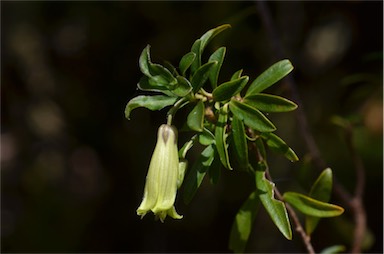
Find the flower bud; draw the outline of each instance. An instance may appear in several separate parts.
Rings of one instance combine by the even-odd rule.
[[[180,219],[183,217],[177,213],[174,206],[178,186],[179,170],[179,161],[177,143],[177,130],[174,126],[163,124],[158,130],[157,142],[151,159],[145,185],[143,199],[137,211],[137,214],[142,217],[151,210],[155,215],[158,218],[163,222],[167,215],[168,215],[175,219]]]

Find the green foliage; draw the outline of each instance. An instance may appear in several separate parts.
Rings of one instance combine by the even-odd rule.
[[[182,107],[188,104],[193,105],[187,113],[186,124],[188,131],[193,133],[191,138],[179,151],[180,165],[179,169],[178,188],[183,182],[184,202],[190,203],[208,172],[211,183],[217,183],[222,170],[245,171],[253,177],[254,189],[236,215],[230,235],[229,248],[236,252],[244,252],[260,204],[264,207],[274,224],[286,239],[292,239],[292,232],[285,201],[290,204],[299,211],[306,215],[306,229],[309,235],[315,229],[319,217],[339,216],[344,211],[341,207],[328,203],[332,184],[332,173],[329,168],[323,172],[313,186],[308,196],[293,192],[286,192],[280,200],[275,197],[275,184],[269,176],[266,146],[271,150],[282,155],[292,162],[297,162],[299,158],[291,147],[273,132],[278,128],[262,112],[271,113],[287,112],[297,109],[297,104],[280,96],[262,93],[266,89],[279,81],[293,70],[290,60],[282,60],[274,64],[262,73],[248,86],[249,76],[242,76],[243,69],[236,71],[229,80],[218,84],[220,71],[226,52],[226,47],[220,47],[210,55],[206,63],[202,57],[204,51],[211,40],[220,33],[230,27],[230,25],[222,25],[207,32],[193,43],[191,50],[182,57],[176,69],[169,62],[164,66],[151,62],[149,45],[144,48],[139,60],[140,69],[144,76],[139,81],[138,88],[143,91],[153,91],[162,93],[162,95],[139,95],[128,102],[125,113],[128,120],[132,110],[138,107],[143,107],[153,110],[159,110],[172,105],[167,114],[167,123],[171,124],[176,112]],[[201,154],[193,163],[191,168],[187,169],[187,153],[196,144],[204,147]],[[250,151],[256,156],[251,159]]]

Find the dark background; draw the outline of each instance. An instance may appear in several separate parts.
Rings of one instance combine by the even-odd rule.
[[[252,189],[252,180],[242,173],[224,171],[217,186],[204,181],[191,204],[183,204],[180,191],[176,206],[179,213],[185,215],[182,220],[167,219],[164,224],[154,221],[151,213],[142,220],[136,215],[136,209],[141,201],[147,168],[155,143],[157,129],[165,120],[165,111],[155,112],[136,108],[130,121],[124,118],[124,109],[128,100],[139,93],[135,87],[141,75],[138,66],[138,58],[143,48],[150,43],[153,61],[161,63],[165,59],[177,65],[182,55],[188,52],[193,42],[209,29],[228,22],[233,27],[217,37],[208,46],[207,53],[222,45],[228,47],[220,81],[225,81],[238,69],[244,68],[244,73],[253,79],[276,60],[272,46],[262,25],[258,8],[254,2],[52,2],[15,2],[1,1],[1,252],[226,252],[229,234],[234,215]],[[383,252],[383,212],[382,87],[383,1],[297,2],[267,2],[287,56],[295,67],[292,75],[296,81],[311,128],[323,156],[339,180],[351,191],[355,183],[354,167],[340,128],[329,122],[334,114],[358,120],[354,141],[366,167],[367,181],[364,200],[367,209],[369,232],[364,245],[367,252]],[[271,172],[279,189],[307,192],[319,172],[307,162],[309,158],[293,113],[271,115],[278,129],[277,133],[299,154],[300,162],[293,164],[272,153],[270,159]],[[260,209],[247,250],[251,252],[305,252],[297,233],[292,241],[286,240],[273,225],[265,211]],[[341,218],[323,219],[312,238],[316,251],[334,244],[351,245],[351,213],[347,210]],[[267,91],[289,97],[282,85],[275,85]],[[176,117],[176,125],[180,128],[185,117],[182,110]],[[180,145],[190,137],[190,133],[180,133]],[[189,157],[192,162],[200,152],[198,148],[190,152]],[[334,196],[331,202],[344,205]]]

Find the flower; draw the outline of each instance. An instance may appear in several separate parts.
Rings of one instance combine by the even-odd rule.
[[[174,206],[178,186],[179,170],[179,161],[177,143],[177,129],[173,126],[164,124],[159,127],[158,132],[157,141],[150,163],[145,185],[143,199],[136,213],[143,218],[147,212],[152,211],[163,223],[167,215],[168,215],[175,219],[180,219],[183,217],[177,213]]]

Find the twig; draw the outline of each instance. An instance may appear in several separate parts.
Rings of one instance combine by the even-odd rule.
[[[310,236],[308,236],[303,228],[299,219],[295,211],[294,210],[288,203],[284,202],[284,198],[283,197],[276,186],[275,184],[274,190],[274,194],[275,192],[277,198],[285,203],[285,204],[287,211],[292,219],[294,224],[295,224],[295,229],[301,237],[305,246],[309,254],[316,254],[312,245]],[[266,176],[268,180],[272,181],[271,177],[269,173],[269,171],[267,168],[266,172]]]
[[[361,159],[356,152],[352,143],[352,132],[347,139],[348,144],[356,169],[357,182],[354,196],[347,192],[343,186],[338,181],[334,176],[334,181],[333,189],[335,193],[345,205],[350,208],[354,216],[355,221],[354,242],[351,251],[355,253],[361,252],[361,245],[366,228],[366,215],[362,200],[362,196],[365,182],[364,173],[364,167]],[[314,162],[315,167],[320,171],[325,169],[327,165],[321,155],[317,145],[309,127],[305,112],[304,112],[301,99],[294,80],[292,76],[288,76],[285,80],[290,90],[293,100],[298,104],[298,108],[296,111],[296,115],[299,127],[309,152]],[[276,58],[280,59],[284,58],[285,55],[268,8],[264,1],[256,1],[263,24],[270,39],[272,46]]]
[[[355,190],[354,197],[351,202],[351,206],[353,207],[355,224],[353,245],[351,251],[352,253],[356,253],[361,252],[361,248],[364,235],[366,231],[366,214],[365,209],[363,203],[363,195],[365,183],[365,169],[361,158],[357,152],[353,143],[353,129],[351,124],[347,124],[345,128],[346,133],[346,142],[352,158],[354,163],[356,175],[356,185]]]

